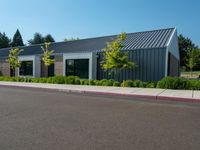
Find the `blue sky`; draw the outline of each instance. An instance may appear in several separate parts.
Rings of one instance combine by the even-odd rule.
[[[200,46],[200,0],[0,0],[0,32],[5,32],[8,36],[12,37],[18,27],[23,37],[25,43],[31,38],[35,32],[39,32],[44,35],[51,33],[56,40],[57,41],[63,41],[64,38],[69,38],[74,37],[85,38],[108,35],[117,34],[123,32],[132,32],[171,27],[176,27],[180,33],[191,38],[196,44]]]

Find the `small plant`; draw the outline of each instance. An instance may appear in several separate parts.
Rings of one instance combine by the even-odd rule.
[[[125,81],[124,79],[121,85],[123,87],[133,87],[133,81],[131,80],[127,80]]]
[[[113,84],[113,86],[118,87],[120,86],[120,83],[118,81],[114,81]]]
[[[191,49],[190,51],[189,49],[188,55],[189,57],[187,61],[187,66],[190,70],[191,77],[192,77],[192,73],[193,69],[197,64],[199,60],[200,52],[199,50],[195,49]]]
[[[157,84],[156,82],[148,82],[146,86],[146,88],[156,88]]]
[[[22,49],[18,48],[14,48],[9,51],[9,55],[7,60],[13,73],[13,76],[15,76],[15,69],[20,67],[21,66],[21,62],[19,61],[18,56],[22,51]]]
[[[45,45],[41,47],[43,51],[43,54],[42,59],[45,65],[45,66],[49,66],[54,63],[55,60],[51,58],[51,56],[54,52],[54,50],[49,50],[50,44],[52,43],[48,42],[49,43],[45,42],[44,44]]]

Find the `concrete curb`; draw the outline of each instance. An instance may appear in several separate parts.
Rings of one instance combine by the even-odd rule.
[[[169,96],[150,95],[146,95],[140,94],[142,95],[132,93],[130,94],[107,92],[83,90],[65,89],[60,89],[45,87],[39,87],[18,85],[0,85],[0,86],[7,87],[12,87],[17,88],[19,87],[25,89],[31,89],[35,90],[39,89],[45,91],[53,92],[54,91],[58,92],[71,93],[88,94],[95,94],[107,96],[118,96],[132,98],[142,99],[146,99],[158,101],[174,101],[178,102],[195,103],[200,103],[200,99],[188,98],[175,97]]]
[[[200,103],[200,100],[199,99],[189,98],[183,98],[177,97],[163,96],[157,96],[157,100],[164,101],[162,100],[173,101],[180,102],[195,103]]]

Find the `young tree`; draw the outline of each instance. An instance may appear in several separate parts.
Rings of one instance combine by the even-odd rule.
[[[41,47],[43,51],[43,54],[42,59],[46,67],[47,65],[47,67],[54,63],[55,60],[51,58],[52,53],[53,55],[54,50],[49,50],[50,44],[52,43],[48,42],[50,43],[45,42],[44,44],[45,45]]]
[[[44,42],[55,42],[54,38],[50,35],[52,34],[47,34],[44,38]]]
[[[123,33],[119,35],[117,39],[111,42],[107,43],[106,49],[105,47],[104,50],[104,60],[102,61],[102,65],[103,69],[114,72],[115,75],[117,80],[119,80],[119,75],[120,71],[124,69],[128,69],[136,67],[136,63],[128,60],[128,53],[126,52],[122,52],[121,49],[125,46],[122,43],[123,39],[124,41],[126,37],[126,33]]]
[[[10,47],[10,43],[11,41],[5,33],[0,33],[0,48],[6,48]]]
[[[187,60],[187,64],[186,65],[190,70],[191,77],[192,77],[192,73],[193,69],[197,64],[198,60],[199,62],[200,51],[196,49],[192,49],[190,50],[189,50],[188,54],[189,58]]]
[[[17,30],[13,37],[12,44],[13,47],[22,46],[24,46],[23,40],[21,35],[18,29]]]
[[[40,44],[44,43],[44,39],[42,35],[40,33],[36,32],[34,35],[33,39],[32,39],[28,41],[29,45]]]
[[[9,51],[9,55],[7,61],[9,62],[12,73],[15,75],[15,69],[20,67],[21,65],[21,63],[18,58],[18,55],[21,53],[22,49],[18,48],[14,48]]]

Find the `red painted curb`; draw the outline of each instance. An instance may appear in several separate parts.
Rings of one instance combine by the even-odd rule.
[[[30,87],[14,85],[0,85],[0,86],[9,87],[19,88],[18,87],[25,89],[38,89],[46,91],[54,91],[61,92],[74,93],[85,94],[83,93],[88,94],[94,94],[114,96],[123,96],[131,98],[145,99],[162,101],[174,101],[179,102],[196,103],[200,103],[200,99],[184,98],[177,97],[161,96],[144,95],[132,94],[115,93],[109,92],[99,92],[93,91],[77,90],[73,90],[57,89],[46,88],[36,87]]]
[[[84,93],[93,94],[101,94],[105,95],[118,96],[124,96],[134,98],[145,98],[153,100],[164,101],[162,100],[171,101],[181,102],[194,103],[200,103],[200,99],[183,98],[178,97],[174,97],[160,96],[145,95],[129,94],[114,93],[106,92],[98,92],[88,91],[84,91]]]
[[[165,100],[173,101],[182,102],[195,103],[200,103],[200,99],[186,98],[175,97],[163,96],[157,96],[157,100],[162,100],[160,101]]]
[[[124,96],[134,98],[146,98],[154,100],[156,100],[156,96],[146,95],[138,95],[134,94],[136,95],[130,94],[126,94],[118,93],[106,92],[102,92],[88,91],[84,91],[84,93],[93,94],[109,95],[112,96]]]

